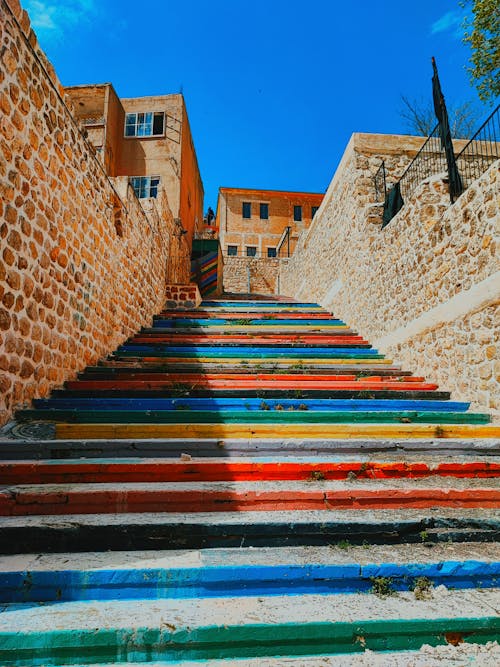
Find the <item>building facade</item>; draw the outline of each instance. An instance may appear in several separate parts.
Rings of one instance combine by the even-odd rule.
[[[292,253],[299,234],[308,228],[323,199],[324,194],[222,187],[219,191],[216,218],[216,226],[219,232],[221,245],[224,257],[274,258],[279,255],[286,256]]]
[[[224,264],[223,271],[223,283],[225,292],[236,293],[253,292],[267,294],[276,292],[279,262],[279,258],[288,257],[292,255],[300,233],[309,227],[314,216],[321,204],[324,195],[320,193],[311,193],[223,187],[219,189],[215,226],[218,231]]]
[[[180,233],[184,233],[190,248],[195,232],[203,225],[203,189],[184,99],[181,94],[122,99],[118,97],[111,84],[105,84],[68,87],[64,90],[72,101],[75,116],[84,126],[89,140],[94,147],[108,175],[113,177],[127,176],[139,199],[157,198],[162,190],[165,194],[173,216],[178,222]]]

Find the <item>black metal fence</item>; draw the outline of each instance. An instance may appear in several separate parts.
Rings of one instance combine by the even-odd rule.
[[[499,104],[462,150],[456,157],[457,165],[462,178],[462,182],[465,189],[491,166],[491,164],[500,158],[500,106]]]
[[[447,170],[446,154],[442,146],[439,129],[439,124],[437,124],[415,157],[406,169],[399,181],[400,192],[404,200],[408,200],[420,183],[431,176],[448,171]]]
[[[442,146],[438,123],[398,181],[388,191],[386,180],[385,162],[383,162],[374,177],[375,201],[385,203],[384,220],[383,227],[390,221],[391,216],[395,215],[403,203],[409,199],[419,184],[431,176],[443,173],[447,175],[448,169],[446,154]],[[489,168],[491,164],[500,158],[500,104],[486,120],[472,138],[455,158],[460,175],[463,191],[475,180]]]
[[[384,202],[387,194],[386,176],[385,167],[385,161],[382,162],[374,177],[374,182],[376,201],[379,202]]]
[[[286,258],[290,257],[291,251],[291,227],[287,226],[284,230],[277,247],[276,250],[277,257],[282,258]]]

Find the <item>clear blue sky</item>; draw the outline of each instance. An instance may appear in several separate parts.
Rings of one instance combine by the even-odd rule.
[[[158,0],[151,2],[126,0],[22,0],[32,19],[40,41],[64,85],[111,82],[121,98],[184,92],[205,191],[205,204],[215,208],[218,186],[249,187],[323,192],[328,185],[352,132],[405,133],[400,96],[431,99],[431,55],[436,57],[445,98],[451,105],[471,100],[478,108],[479,125],[490,109],[481,105],[465,73],[469,50],[461,43],[463,11],[456,0]]]

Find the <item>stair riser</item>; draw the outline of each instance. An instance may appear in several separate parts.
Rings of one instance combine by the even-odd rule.
[[[436,476],[463,479],[500,478],[500,464],[483,462],[461,463],[442,463],[432,467],[422,463],[393,463],[359,462],[337,463],[332,462],[296,463],[240,463],[225,461],[214,463],[193,462],[179,463],[157,462],[145,463],[114,462],[110,461],[95,463],[84,461],[73,463],[26,463],[22,462],[0,463],[0,484],[42,484],[132,482],[155,482],[268,481],[272,480],[291,481],[338,480],[349,479],[353,476],[358,479],[419,479]]]
[[[65,522],[64,527],[38,526],[0,527],[0,554],[85,552],[92,551],[161,550],[229,548],[239,549],[247,547],[326,546],[347,541],[354,545],[379,544],[422,544],[424,534],[426,544],[431,545],[435,543],[496,542],[500,541],[500,522],[484,521],[479,518],[470,522],[435,518],[410,521],[370,521],[354,524],[350,522],[332,521],[325,514],[325,520],[320,523],[311,522],[306,525],[295,522],[268,524],[257,523],[222,525],[191,523],[188,519],[163,525],[144,525],[125,522],[121,525],[86,526],[81,521]]]
[[[69,490],[39,493],[27,491],[14,491],[0,492],[0,516],[137,513],[142,512],[229,512],[262,511],[269,512],[297,510],[368,510],[447,507],[454,508],[491,508],[500,509],[500,490],[472,488],[463,490],[449,489],[445,490],[416,488],[405,490],[383,488],[377,491],[363,491],[355,489],[344,491],[306,492],[297,491],[264,492],[210,491],[164,491],[146,490],[142,491],[112,490],[102,491],[94,490],[78,492]]]
[[[340,623],[278,624],[264,624],[256,622],[250,626],[210,626],[197,628],[147,629],[128,629],[86,630],[22,633],[3,633],[0,660],[5,667],[28,667],[54,665],[91,664],[120,661],[177,661],[181,660],[223,658],[233,659],[258,656],[295,656],[361,653],[367,649],[379,651],[416,650],[424,644],[446,644],[446,637],[466,637],[468,642],[483,643],[496,640],[500,631],[500,620],[493,616],[478,618],[459,618],[365,621]]]
[[[440,585],[455,589],[492,588],[500,585],[500,562],[473,562],[463,563],[455,561],[435,564],[412,564],[405,566],[386,564],[336,566],[320,565],[298,566],[289,565],[266,567],[254,566],[207,568],[186,568],[83,571],[73,570],[14,572],[0,573],[0,603],[55,602],[92,600],[230,597],[250,596],[367,593],[373,589],[373,578],[383,577],[389,580],[393,591],[412,591],[418,578],[425,577],[434,588]]]
[[[315,456],[331,459],[340,458],[351,461],[371,459],[389,455],[395,459],[399,456],[417,455],[421,458],[435,455],[438,446],[440,456],[449,456],[451,462],[458,456],[473,460],[477,456],[493,457],[499,450],[500,442],[495,439],[436,440],[427,438],[417,439],[313,439],[257,439],[250,441],[246,439],[207,439],[189,440],[175,437],[170,439],[148,440],[126,439],[119,440],[107,439],[22,441],[10,440],[0,441],[0,460],[7,461],[60,459],[106,459],[112,458],[174,459],[186,454],[198,460],[208,457],[222,460],[228,463],[236,457],[271,457],[277,461],[287,457]]]
[[[37,399],[32,402],[37,409],[46,409],[141,410],[211,410],[215,411],[236,410],[253,412],[271,410],[298,410],[311,412],[322,411],[336,412],[343,411],[402,411],[465,412],[469,407],[469,403],[431,401],[379,400],[375,399],[349,400],[308,399],[282,400],[273,399],[266,401],[259,399],[219,399],[215,398],[199,399],[186,398],[172,399],[165,398],[137,399],[90,398],[86,399],[71,398]]]
[[[427,411],[420,412],[408,411],[389,412],[381,411],[338,412],[306,411],[265,410],[252,412],[230,411],[156,410],[84,410],[79,408],[66,410],[47,410],[39,409],[16,412],[16,419],[20,421],[43,420],[84,424],[107,423],[138,424],[150,422],[158,424],[166,423],[203,424],[293,424],[331,424],[361,423],[394,424],[404,423],[435,424],[489,424],[490,418],[487,414],[435,412]]]
[[[156,424],[152,423],[134,424],[89,424],[72,424],[60,422],[56,424],[56,439],[109,439],[136,438],[140,439],[157,438],[214,438],[218,439],[231,438],[259,439],[264,438],[304,438],[310,440],[317,438],[326,439],[347,438],[360,439],[367,438],[380,439],[395,438],[401,439],[430,438],[498,438],[500,434],[500,427],[485,425],[453,424],[352,424],[196,424]]]

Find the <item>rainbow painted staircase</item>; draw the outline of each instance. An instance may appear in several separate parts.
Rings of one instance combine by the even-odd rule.
[[[53,438],[42,440],[5,439],[0,449],[0,591],[0,665],[202,665],[219,666],[434,665],[472,651],[465,664],[500,665],[500,648],[491,644],[500,632],[499,484],[498,427],[490,424],[488,415],[471,412],[467,403],[450,401],[449,393],[391,363],[342,322],[313,304],[276,300],[235,299],[204,302],[197,312],[162,312],[153,323],[96,366],[17,417],[20,429],[54,422]],[[440,654],[419,653],[423,644],[440,647]]]

